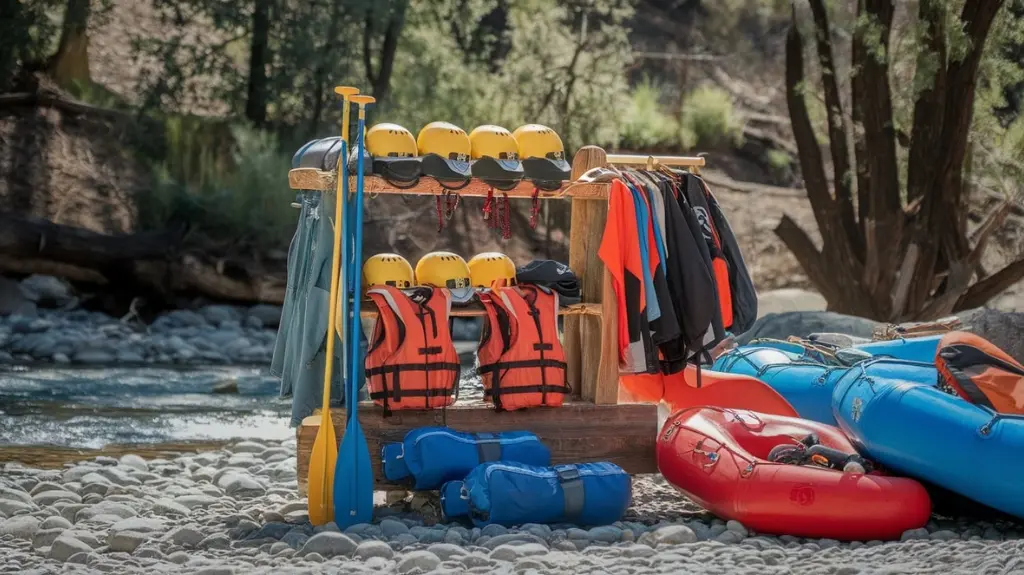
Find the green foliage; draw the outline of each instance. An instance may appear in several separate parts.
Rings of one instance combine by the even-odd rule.
[[[738,145],[742,140],[741,128],[734,117],[733,105],[730,95],[722,89],[709,86],[703,86],[688,95],[684,102],[681,126],[683,134],[692,134],[697,145],[704,147],[713,147]]]
[[[660,90],[647,79],[635,88],[631,96],[630,104],[622,119],[620,144],[627,149],[650,149],[660,147],[673,147],[681,141],[690,145],[696,137],[690,134],[685,138],[680,138],[680,127],[676,119],[664,113],[659,98]]]
[[[5,0],[0,8],[0,92],[8,91],[13,85],[16,75],[27,67],[39,67],[52,50],[55,44],[58,27],[54,13],[61,4],[60,0]]]
[[[169,117],[164,121],[165,139],[164,159],[154,164],[156,185],[150,193],[140,195],[138,208],[141,225],[150,228],[161,228],[177,218],[189,221],[205,235],[213,239],[263,249],[281,246],[288,241],[294,226],[294,216],[282,199],[287,197],[287,173],[290,167],[290,157],[280,152],[276,138],[243,125],[222,123],[212,124],[195,117]]]

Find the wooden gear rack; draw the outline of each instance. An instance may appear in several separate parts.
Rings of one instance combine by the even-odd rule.
[[[443,425],[465,432],[533,431],[551,450],[553,464],[604,461],[614,462],[631,474],[656,473],[655,445],[657,433],[657,407],[652,404],[620,404],[617,339],[617,311],[611,276],[597,256],[607,218],[610,182],[578,182],[580,176],[592,168],[619,165],[653,167],[658,164],[688,168],[695,171],[706,164],[703,157],[684,157],[607,154],[601,147],[584,146],[573,157],[571,178],[557,191],[539,191],[540,199],[568,199],[571,203],[569,266],[579,278],[582,303],[559,310],[565,316],[563,342],[567,365],[567,377],[574,396],[560,408],[538,408],[498,413],[489,403],[460,401],[446,410],[396,411],[385,419],[380,408],[368,401],[360,405],[359,416],[373,459],[376,488],[380,490],[408,488],[385,480],[381,471],[380,444],[402,440],[406,432],[417,427]],[[305,418],[297,430],[297,472],[300,492],[304,494],[310,454],[321,418],[316,415]],[[291,189],[335,193],[336,173],[310,168],[297,168],[288,172]],[[367,173],[364,185],[365,194],[438,195],[445,189],[432,179],[424,177],[413,189],[397,189],[378,177]],[[457,193],[463,196],[487,197],[489,185],[476,179]],[[510,198],[531,198],[535,187],[527,180],[507,193]],[[482,308],[453,308],[453,316],[482,316]],[[339,443],[345,431],[345,417],[339,413],[334,419]],[[372,316],[376,313],[372,306],[361,315]],[[351,176],[350,189],[355,189],[355,176]]]

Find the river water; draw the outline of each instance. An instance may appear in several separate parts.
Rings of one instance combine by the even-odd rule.
[[[239,439],[280,440],[294,436],[295,430],[289,427],[290,398],[279,398],[280,381],[264,367],[216,367],[195,368],[67,368],[63,367],[25,368],[0,367],[0,462],[13,460],[38,464],[65,459],[79,451],[83,457],[93,450],[147,452],[189,450],[199,444],[217,444]],[[482,389],[473,369],[474,354],[461,355],[463,367],[460,396],[466,398],[480,398]],[[214,389],[233,382],[237,387],[237,393],[215,393]]]

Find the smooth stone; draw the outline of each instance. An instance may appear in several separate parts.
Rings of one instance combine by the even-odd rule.
[[[746,538],[748,535],[748,531],[744,525],[738,521],[733,520],[729,520],[726,524],[727,530],[739,534],[741,538]]]
[[[82,503],[82,498],[77,494],[63,490],[58,490],[54,491],[46,491],[38,494],[33,497],[35,503],[43,507],[47,507],[59,501],[63,501],[75,503]]]
[[[28,492],[31,497],[30,501],[34,501],[34,497],[39,494],[48,491],[73,491],[72,485],[62,485],[49,481],[40,481],[33,486]]]
[[[65,531],[64,535],[72,537],[88,545],[93,549],[97,549],[101,547],[102,543],[96,535],[89,531],[77,527],[72,529]]]
[[[89,545],[73,537],[64,535],[57,538],[50,547],[48,558],[63,562],[67,561],[70,557],[77,553],[84,552],[89,553],[93,550]]]
[[[150,534],[133,531],[121,531],[113,533],[107,538],[107,545],[111,551],[120,552],[131,553],[143,543],[150,538]]]
[[[960,539],[960,536],[956,532],[949,530],[940,530],[934,532],[930,534],[929,538],[932,540],[948,541]]]
[[[234,575],[236,572],[233,567],[219,566],[217,567],[207,567],[195,572],[195,575]]]
[[[622,555],[633,558],[642,558],[651,557],[657,553],[649,546],[637,544],[632,544],[621,548],[620,547]]]
[[[49,529],[41,529],[35,532],[32,538],[32,547],[35,549],[51,546],[56,539],[67,530],[63,528],[53,528]]]
[[[71,528],[72,526],[71,522],[60,516],[51,516],[44,520],[39,527],[41,529]]]
[[[462,533],[454,529],[449,529],[445,534],[444,538],[444,542],[448,544],[458,545],[464,545],[466,541]]]
[[[164,530],[166,525],[163,520],[156,518],[151,518],[136,517],[132,518],[126,519],[117,522],[110,527],[111,532],[128,531],[133,531],[141,533],[147,533]]]
[[[429,528],[421,526],[415,526],[410,529],[410,534],[418,539],[418,541],[423,544],[427,544],[440,543],[444,541],[445,533],[444,531]]]
[[[293,554],[294,550],[286,543],[279,541],[270,545],[267,553],[271,555],[276,555],[283,551],[287,550]]]
[[[300,553],[296,554],[306,562],[310,562],[321,563],[325,561],[325,558],[317,552],[312,552],[304,556]]]
[[[134,552],[133,556],[141,558],[148,558],[153,559],[164,560],[165,558],[164,554],[158,549],[151,547],[141,547]]]
[[[388,518],[381,521],[380,526],[381,531],[384,537],[390,539],[402,534],[410,534],[410,528],[400,521]]]
[[[149,466],[143,458],[134,454],[125,454],[120,458],[119,463],[122,466],[133,468],[139,471],[148,472],[149,470]]]
[[[153,502],[153,512],[156,514],[171,517],[186,516],[190,514],[190,509],[184,505],[168,499],[159,499]]]
[[[412,545],[416,545],[420,542],[410,533],[404,533],[392,538],[390,543],[395,549],[399,550]]]
[[[188,563],[191,558],[189,554],[184,551],[177,551],[168,555],[166,558],[169,562],[181,565]]]
[[[697,538],[693,530],[686,526],[682,525],[667,525],[647,533],[640,537],[639,542],[643,544],[647,544],[652,547],[657,547],[661,545],[675,545],[696,542]]]
[[[508,533],[508,529],[502,525],[496,524],[485,525],[481,530],[481,535],[490,537],[494,537],[499,535],[503,535]]]
[[[85,519],[90,519],[102,515],[112,515],[122,519],[134,517],[138,514],[134,509],[124,504],[112,501],[103,501],[79,511],[76,516],[76,523]]]
[[[281,542],[287,543],[294,549],[299,549],[307,542],[310,537],[302,531],[294,528],[292,531],[288,532],[285,536],[281,538]]]
[[[733,544],[741,542],[743,538],[739,533],[735,531],[728,530],[715,537],[715,541],[717,541],[728,544]]]
[[[439,566],[441,561],[437,556],[429,551],[422,550],[413,551],[405,555],[397,564],[397,571],[400,573],[408,573],[413,571],[428,572],[433,570]]]
[[[924,540],[929,539],[929,531],[925,528],[920,528],[908,530],[903,532],[900,539],[901,541]]]
[[[173,503],[178,504],[190,510],[207,508],[219,502],[218,498],[207,495],[184,495],[173,498]]]
[[[589,530],[589,539],[596,541],[601,541],[609,543],[616,543],[623,537],[623,530],[614,526],[601,526],[599,527],[595,527]]]
[[[235,472],[231,472],[224,475],[216,482],[217,486],[224,490],[226,494],[237,497],[257,497],[266,494],[266,489],[253,478],[249,475]]]
[[[90,552],[77,552],[69,557],[64,563],[71,564],[78,564],[85,565],[90,563],[95,556]]]
[[[513,545],[506,544],[497,547],[488,555],[491,559],[511,562],[521,558],[548,554],[549,550],[546,545],[542,545],[535,543],[525,543],[527,544]]]
[[[224,534],[217,533],[208,536],[201,541],[198,546],[201,549],[228,549],[230,546],[230,540],[228,536]]]
[[[169,534],[166,538],[178,545],[186,547],[196,547],[207,537],[199,530],[191,526],[185,526],[177,529]]]
[[[492,550],[502,545],[511,544],[532,544],[530,543],[540,544],[546,547],[547,545],[545,540],[528,533],[509,533],[497,536],[490,538],[484,543],[479,545],[489,550]]]
[[[446,543],[440,543],[427,546],[427,550],[439,557],[441,561],[448,561],[466,555],[467,553],[466,549],[460,546]]]
[[[0,538],[7,536],[11,536],[16,539],[31,540],[40,527],[40,523],[37,518],[30,516],[17,516],[1,521],[0,522]]]
[[[242,519],[235,527],[231,528],[227,535],[233,539],[243,539],[260,528],[259,524],[249,519]]]
[[[38,506],[33,503],[25,503],[19,500],[0,500],[0,513],[9,517],[22,513],[31,512],[38,510]]]
[[[271,538],[279,540],[294,528],[294,525],[286,523],[278,523],[268,523],[262,526],[256,531],[248,536],[250,539]]]
[[[322,557],[332,557],[338,555],[349,555],[357,548],[357,544],[348,536],[341,533],[329,532],[322,532],[309,538],[297,554],[301,556],[307,556],[310,554],[318,554]]]
[[[34,505],[34,502],[30,493],[17,489],[13,489],[8,487],[0,486],[0,500],[17,501],[29,505]]]
[[[382,541],[374,540],[369,540],[361,543],[357,546],[354,552],[354,557],[365,560],[374,557],[379,557],[385,559],[390,559],[394,557],[394,552],[388,544]]]
[[[308,513],[306,509],[293,511],[285,515],[285,521],[289,523],[296,524],[308,523],[309,519]]]

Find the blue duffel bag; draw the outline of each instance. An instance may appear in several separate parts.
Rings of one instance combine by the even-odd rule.
[[[409,431],[402,442],[384,444],[381,449],[384,476],[391,481],[402,481],[412,476],[416,490],[437,489],[447,481],[465,478],[479,464],[491,461],[511,461],[543,466],[550,465],[550,450],[532,432],[516,431],[496,433],[463,433],[444,427],[424,427]]]
[[[617,465],[605,462],[540,467],[510,462],[493,462],[479,465],[462,481],[450,481],[441,488],[441,510],[447,520],[467,515],[477,527],[495,523],[508,526],[530,523],[570,523],[592,526],[611,524],[621,519],[631,503],[631,477]]]

